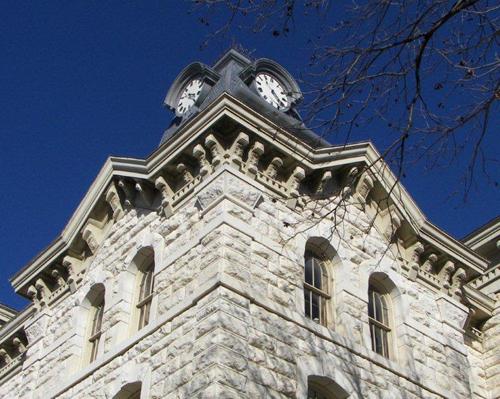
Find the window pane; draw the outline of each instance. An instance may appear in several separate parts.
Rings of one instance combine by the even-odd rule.
[[[314,272],[314,287],[319,288],[317,289],[322,289],[322,280],[321,282],[322,274],[322,269],[321,264],[319,260],[315,258],[313,258]]]
[[[374,301],[373,299],[374,293],[371,289],[369,292],[369,300],[368,307],[369,317],[374,318],[375,318],[374,311]]]
[[[311,302],[310,297],[311,293],[309,290],[305,289],[304,288],[304,293],[305,311],[305,316],[309,318],[311,318]]]
[[[320,298],[318,294],[316,294],[312,293],[311,298],[311,310],[312,314],[311,315],[313,320],[320,322]]]
[[[104,305],[104,303],[100,303],[102,304],[97,305],[94,310],[94,315],[92,328],[91,335],[95,335],[96,333],[101,331],[102,324],[102,320]]]
[[[310,256],[306,253],[305,264],[305,282],[311,285],[313,285],[313,281],[312,262],[312,257]]]

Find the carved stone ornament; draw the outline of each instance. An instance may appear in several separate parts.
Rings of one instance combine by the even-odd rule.
[[[328,184],[332,179],[333,177],[332,171],[328,170],[323,173],[323,174],[316,189],[316,194],[325,194]]]
[[[432,253],[428,255],[428,256],[424,263],[422,264],[420,270],[424,272],[429,274],[433,274],[434,265],[438,258],[436,254]]]
[[[113,214],[113,219],[118,220],[122,217],[124,213],[117,188],[114,182],[112,182],[106,193],[106,198],[105,196],[106,201],[109,205],[112,210]]]
[[[362,205],[366,204],[366,201],[369,194],[373,188],[374,186],[374,182],[372,177],[365,173],[361,177],[358,183],[356,190],[356,195],[358,202]]]
[[[158,176],[155,181],[155,187],[160,191],[161,197],[161,211],[165,216],[169,216],[172,212],[171,205],[170,206],[171,199],[174,193],[170,186],[162,176]]]
[[[223,154],[223,148],[213,134],[209,134],[206,138],[205,140],[205,144],[210,150],[212,157],[212,166],[216,166],[221,163]]]
[[[279,157],[274,157],[271,161],[266,170],[265,173],[267,175],[272,179],[276,179],[278,172],[279,168],[281,168],[283,164],[283,160]]]
[[[411,257],[409,267],[409,279],[413,281],[415,281],[416,278],[418,274],[418,271],[420,267],[420,258],[422,254],[424,251],[424,245],[420,242],[418,241],[413,245],[412,250]]]
[[[82,236],[93,255],[96,253],[98,248],[99,248],[101,236],[101,229],[92,223],[91,218],[89,220],[82,230]]]
[[[118,182],[118,185],[125,195],[125,197],[124,204],[126,208],[131,208],[133,205],[133,201],[135,197],[135,194],[133,189],[131,186],[130,182],[124,179],[120,179]]]
[[[360,170],[356,167],[352,167],[347,174],[346,178],[345,179],[345,185],[343,189],[342,190],[342,196],[344,197],[350,195],[353,191],[353,189],[354,181]]]
[[[249,152],[247,163],[247,170],[255,175],[258,171],[258,163],[260,158],[264,152],[264,146],[263,144],[259,142],[255,142],[251,148]]]
[[[60,287],[64,286],[66,284],[65,281],[60,272],[58,269],[54,269],[51,271],[51,275],[55,278],[57,286]]]
[[[466,277],[466,272],[463,268],[459,267],[455,272],[452,277],[451,280],[451,285],[450,294],[457,297],[461,296],[462,292],[462,287],[465,281]]]
[[[22,341],[17,337],[16,336],[13,340],[13,343],[17,350],[20,355],[26,351],[26,347]]]
[[[301,181],[305,178],[305,171],[302,167],[298,166],[297,166],[289,178],[287,184],[289,189],[290,195],[290,196],[294,197],[298,197],[299,195],[299,190]]]
[[[198,144],[193,149],[193,154],[198,160],[200,167],[200,175],[204,176],[208,174],[210,171],[210,165],[206,157],[206,152],[202,145]]]
[[[5,349],[1,348],[0,351],[0,357],[3,361],[6,365],[7,364],[11,363],[12,359],[10,355],[7,353]]]
[[[181,176],[182,181],[183,185],[185,185],[189,183],[193,180],[193,177],[191,173],[187,167],[184,163],[179,163],[176,168],[179,173]]]
[[[241,164],[243,158],[244,150],[248,145],[249,143],[249,137],[246,133],[240,132],[239,134],[233,143],[230,149],[230,152],[233,159],[237,164]]]
[[[445,262],[438,275],[439,280],[442,285],[443,290],[447,292],[450,287],[450,281],[451,275],[455,269],[455,263],[449,260]]]

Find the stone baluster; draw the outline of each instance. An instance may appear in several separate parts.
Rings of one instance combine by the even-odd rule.
[[[169,216],[173,213],[171,206],[171,199],[174,193],[170,186],[162,176],[158,176],[155,181],[155,187],[160,191],[161,197],[161,208],[160,212],[165,216]]]
[[[59,270],[57,269],[53,269],[51,272],[52,278],[53,276],[56,281],[56,283],[58,287],[63,287],[66,283]]]
[[[450,283],[451,275],[455,269],[455,263],[449,260],[445,262],[445,263],[438,274],[438,278],[441,284],[442,290],[443,291],[447,293],[448,293],[450,287]]]
[[[283,167],[283,160],[279,157],[274,157],[271,161],[266,170],[265,173],[268,176],[272,179],[276,179],[278,174],[279,168]]]
[[[5,349],[1,348],[0,351],[0,358],[3,362],[6,365],[10,364],[12,360],[11,356],[7,353]]]
[[[105,197],[106,201],[109,205],[113,213],[113,219],[117,221],[122,217],[124,213],[120,198],[118,191],[114,182],[112,182],[106,193]]]
[[[466,277],[466,272],[463,268],[459,267],[455,272],[452,277],[451,280],[451,287],[450,292],[452,296],[457,297],[457,298],[461,296],[462,292],[462,287],[465,281]]]
[[[202,145],[198,144],[193,148],[193,154],[198,160],[200,167],[200,175],[203,176],[207,175],[210,171],[210,164],[207,159],[206,156],[206,152]]]
[[[247,163],[247,170],[251,173],[256,174],[258,171],[258,166],[259,160],[262,155],[264,152],[264,146],[263,144],[259,142],[255,142],[251,148],[249,152]]]
[[[182,184],[183,186],[189,183],[193,180],[193,177],[191,173],[187,167],[184,163],[179,163],[176,168],[178,172],[181,176]]]
[[[434,272],[434,265],[436,262],[438,258],[436,254],[432,253],[430,253],[424,263],[421,265],[420,270],[424,272],[429,274],[433,274]]]
[[[424,251],[424,246],[421,242],[417,241],[413,246],[410,260],[409,269],[409,279],[413,281],[415,281],[417,277],[420,266],[420,257]]]
[[[126,208],[132,208],[133,206],[133,200],[135,197],[134,191],[128,182],[124,179],[120,179],[118,182],[118,186],[124,192],[125,196],[124,204]]]
[[[212,166],[216,167],[218,165],[221,163],[223,155],[223,148],[216,138],[213,134],[209,134],[206,138],[205,140],[205,144],[209,149],[211,153],[212,159]]]
[[[323,173],[323,174],[318,185],[318,186],[315,191],[317,195],[321,194],[325,194],[329,183],[332,180],[333,176],[332,171],[328,170]]]
[[[26,347],[22,341],[17,337],[16,336],[13,340],[13,343],[16,348],[18,353],[21,354],[23,354],[25,351],[26,353]]]
[[[240,165],[242,164],[243,159],[244,149],[248,146],[249,142],[249,136],[246,134],[242,132],[241,131],[233,143],[230,149],[230,153],[232,158],[234,162]]]

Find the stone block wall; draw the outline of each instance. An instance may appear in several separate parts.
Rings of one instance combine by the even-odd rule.
[[[354,398],[485,398],[498,387],[498,316],[485,327],[484,354],[465,345],[462,328],[468,310],[457,301],[405,276],[395,254],[389,251],[387,239],[374,228],[370,228],[369,217],[360,209],[349,205],[344,211],[341,225],[327,218],[315,223],[278,201],[256,185],[230,171],[223,170],[169,218],[144,210],[132,210],[112,226],[88,267],[84,281],[75,292],[39,312],[32,323],[37,325],[38,335],[32,337],[23,370],[0,387],[0,397],[19,398],[111,398],[126,383],[142,381],[142,398],[306,398],[308,376],[324,376],[334,381]],[[332,297],[328,304],[331,317],[326,327],[304,317],[303,276],[304,250],[310,237],[323,237],[329,241],[336,254],[330,272]],[[371,351],[367,307],[369,278],[372,273],[383,273],[395,286],[393,303],[394,357],[387,359]],[[133,306],[129,267],[136,253],[143,247],[153,247],[155,254],[155,287],[151,323],[140,331],[135,331],[130,318]],[[81,304],[94,284],[103,284],[106,290],[102,351],[91,365],[82,363],[87,319]],[[228,194],[219,179],[228,179],[239,189]]]

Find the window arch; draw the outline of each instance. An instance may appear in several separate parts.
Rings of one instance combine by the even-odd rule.
[[[307,384],[307,399],[346,399],[349,395],[343,388],[330,378],[321,376],[309,376]]]
[[[390,291],[384,286],[380,276],[376,272],[370,277],[368,291],[368,313],[370,332],[371,344],[372,350],[381,355],[388,358],[392,357],[392,342],[394,334],[392,319],[392,305],[390,295]]]
[[[141,382],[133,382],[135,383],[131,383],[127,384],[121,388],[119,392],[112,398],[114,399],[140,399],[141,393],[141,389],[142,385]]]
[[[105,289],[103,284],[97,284],[91,288],[86,298],[86,304],[88,309],[86,339],[86,352],[85,357],[86,363],[92,363],[97,358],[101,351],[103,339],[103,332],[102,323],[105,305]]]
[[[154,271],[155,267],[154,256],[154,251],[149,247],[140,250],[134,259],[134,262],[137,268],[136,282],[135,321],[136,329],[139,330],[149,324],[151,317],[151,311],[154,288]]]
[[[323,238],[312,238],[307,243],[304,255],[304,273],[303,277],[304,311],[305,316],[322,325],[328,325],[331,318],[329,308],[329,304],[331,297],[331,290],[332,284],[330,276],[332,260],[335,256],[335,252],[327,240]]]

